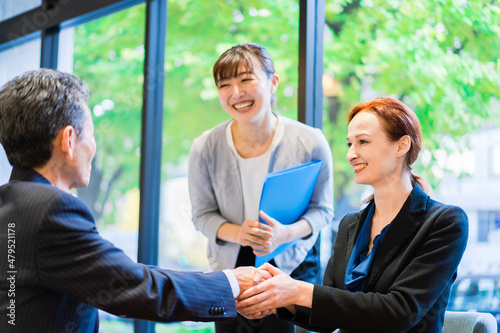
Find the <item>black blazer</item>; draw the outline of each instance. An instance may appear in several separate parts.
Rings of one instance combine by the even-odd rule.
[[[201,321],[230,320],[236,316],[235,301],[228,281],[223,272],[207,273],[170,271],[135,263],[127,255],[99,236],[91,212],[81,200],[54,187],[42,176],[30,169],[14,167],[10,182],[0,188],[0,332],[98,332],[97,307],[116,315],[163,322],[190,320]],[[8,261],[8,245],[15,250],[14,261]],[[14,310],[7,308],[14,301]],[[8,323],[15,317],[15,326]],[[7,281],[10,276],[16,277]]]
[[[344,280],[346,267],[361,227],[368,212],[369,206],[360,212],[346,215],[341,221],[332,256],[326,269],[323,286],[314,286],[312,309],[297,307],[296,318],[289,318],[300,325],[314,330],[330,332],[338,328],[343,332],[441,332],[445,309],[448,302],[452,284],[456,277],[457,268],[466,246],[468,235],[468,220],[464,211],[458,207],[443,204],[431,199],[417,184],[387,231],[378,249],[365,283],[363,292],[354,293],[345,290]]]

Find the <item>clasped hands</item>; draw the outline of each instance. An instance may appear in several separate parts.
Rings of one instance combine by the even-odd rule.
[[[260,210],[259,215],[267,224],[262,223],[257,220],[245,220],[239,230],[238,239],[238,243],[244,246],[249,246],[253,248],[253,253],[257,256],[261,256],[272,252],[280,245],[289,241],[290,241],[290,233],[287,227]]]
[[[266,263],[259,268],[249,267],[240,267],[235,269],[234,272],[238,280],[240,287],[240,294],[236,300],[237,309],[240,314],[250,319],[257,319],[276,312],[277,308],[286,307],[290,312],[295,313],[295,305],[298,301],[299,284],[304,282],[293,279],[283,272],[268,263]]]

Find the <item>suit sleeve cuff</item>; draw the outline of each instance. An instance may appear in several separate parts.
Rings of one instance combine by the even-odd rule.
[[[239,284],[235,275],[233,271],[229,269],[224,269],[223,272],[226,276],[231,287],[233,294],[234,298],[236,298],[238,297],[240,293],[240,289]]]

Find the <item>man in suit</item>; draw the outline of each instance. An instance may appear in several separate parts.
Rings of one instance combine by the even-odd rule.
[[[225,321],[236,317],[235,297],[250,286],[255,268],[248,267],[220,272],[207,273],[170,271],[134,262],[121,251],[99,236],[92,213],[82,201],[69,193],[72,189],[87,186],[90,178],[91,164],[96,148],[92,118],[87,104],[88,90],[84,82],[73,75],[52,70],[42,69],[22,74],[6,84],[0,94],[0,141],[13,168],[9,183],[0,188],[0,332],[98,332],[97,308],[122,316],[162,322],[190,320],[199,321]]]

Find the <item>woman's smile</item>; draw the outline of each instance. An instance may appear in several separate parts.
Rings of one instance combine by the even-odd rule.
[[[254,101],[242,101],[244,102],[240,102],[233,104],[233,108],[237,111],[242,112],[247,111],[254,105]]]

